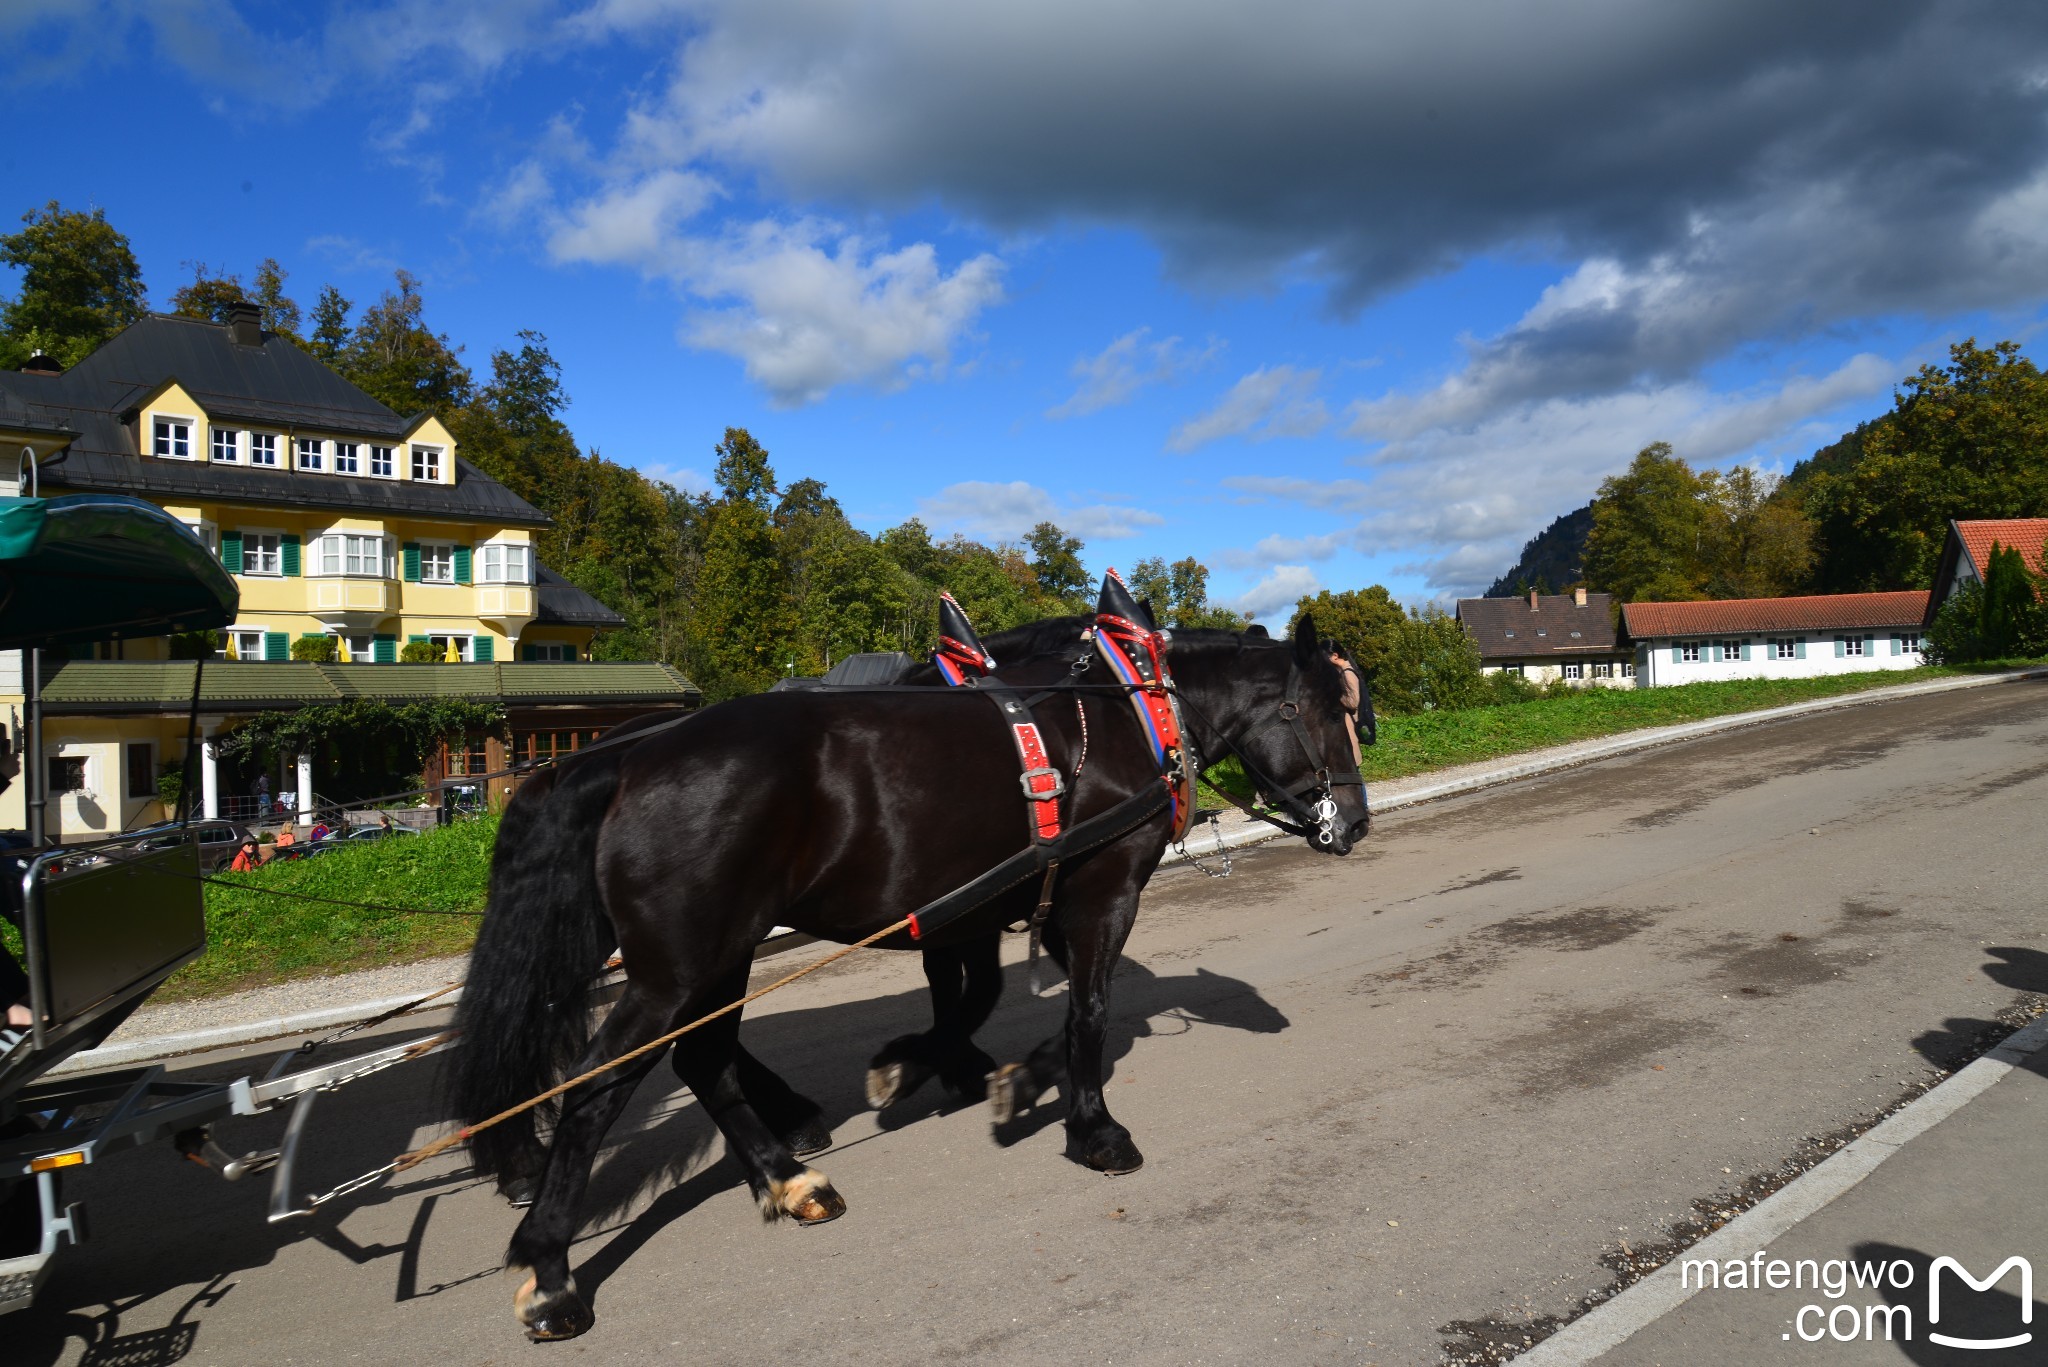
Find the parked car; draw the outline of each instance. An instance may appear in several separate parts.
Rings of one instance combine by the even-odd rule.
[[[201,869],[216,873],[227,869],[234,859],[236,851],[243,840],[254,838],[254,833],[243,825],[223,820],[204,820],[193,823],[193,828],[198,834]],[[182,834],[165,834],[140,843],[137,847],[141,852],[164,848],[183,840]]]

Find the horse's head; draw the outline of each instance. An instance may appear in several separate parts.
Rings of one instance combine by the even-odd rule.
[[[1346,653],[1320,638],[1310,617],[1305,613],[1290,641],[1267,644],[1245,639],[1251,693],[1239,695],[1240,719],[1250,725],[1241,731],[1236,745],[1265,803],[1302,828],[1313,849],[1345,855],[1366,833],[1368,821],[1363,784],[1358,770],[1360,722],[1368,707],[1362,677]]]

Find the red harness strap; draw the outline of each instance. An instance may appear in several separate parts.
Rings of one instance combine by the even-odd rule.
[[[1016,723],[1011,728],[1023,768],[1019,783],[1028,802],[1034,837],[1041,842],[1048,842],[1060,835],[1061,825],[1059,800],[1066,790],[1060,771],[1050,765],[1039,731],[1033,723]]]
[[[1184,752],[1179,713],[1169,689],[1170,672],[1162,650],[1160,633],[1104,612],[1098,615],[1095,638],[1098,649],[1120,682],[1130,685],[1134,709],[1162,772],[1162,778],[1173,799],[1173,839],[1183,838],[1192,823],[1193,794]]]

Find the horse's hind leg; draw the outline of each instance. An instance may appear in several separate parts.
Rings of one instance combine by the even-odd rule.
[[[821,1151],[831,1146],[832,1137],[821,1107],[789,1086],[782,1078],[742,1046],[737,1044],[735,1064],[741,1090],[762,1120],[793,1155],[800,1156]]]
[[[530,1274],[515,1294],[515,1313],[533,1341],[573,1338],[591,1328],[595,1317],[572,1283],[567,1252],[580,1223],[580,1212],[592,1165],[606,1132],[626,1105],[637,1083],[659,1061],[659,1050],[567,1093],[550,1143],[537,1194],[513,1236],[507,1258],[508,1270],[530,1269]],[[631,985],[589,1045],[574,1071],[584,1072],[657,1038],[679,1014],[673,998],[656,998]]]
[[[957,1013],[967,973],[961,950],[954,948],[926,948],[921,957],[932,1003],[934,1026],[931,1031],[903,1036],[890,1041],[871,1060],[865,1081],[868,1104],[878,1109],[907,1098],[939,1071],[944,1056],[935,1039]]]
[[[960,955],[965,980],[954,1019],[934,1030],[951,1034],[949,1045],[943,1052],[938,1076],[949,1091],[962,1100],[978,1101],[986,1097],[989,1075],[997,1069],[994,1059],[974,1044],[973,1036],[986,1024],[1001,995],[1004,983],[1001,961],[1001,934],[997,933],[961,947]]]
[[[740,1081],[738,1037],[741,1013],[733,1012],[680,1039],[676,1047],[672,1065],[725,1137],[730,1154],[738,1162],[767,1220],[788,1216],[804,1224],[821,1224],[844,1214],[845,1203],[824,1175],[803,1165],[754,1108]],[[719,986],[718,1000],[731,1000],[745,993],[745,967]]]

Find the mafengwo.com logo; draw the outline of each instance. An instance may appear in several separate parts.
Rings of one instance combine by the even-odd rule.
[[[1953,1349],[1995,1352],[2027,1348],[2034,1340],[2033,1270],[2028,1257],[2010,1255],[1981,1278],[1954,1256],[1929,1257],[1914,1250],[1867,1245],[1856,1252],[1880,1255],[1828,1260],[1769,1258],[1760,1250],[1747,1260],[1681,1259],[1681,1287],[1701,1291],[1811,1291],[1817,1298],[1798,1307],[1780,1338],[1815,1344],[1865,1342],[1927,1342]]]

